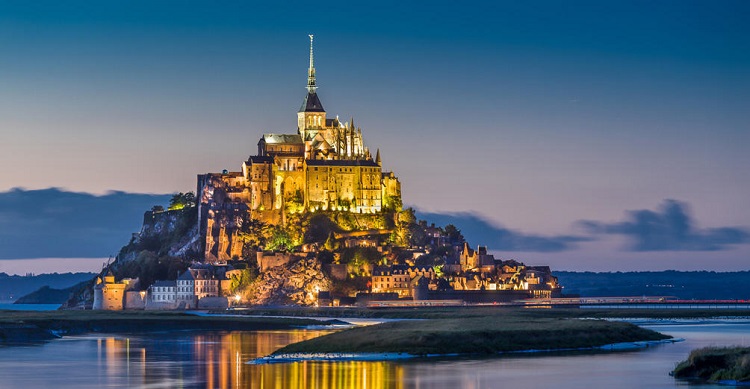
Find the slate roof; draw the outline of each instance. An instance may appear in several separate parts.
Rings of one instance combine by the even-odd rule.
[[[299,111],[300,112],[325,112],[325,111],[318,97],[316,92],[308,92]]]
[[[298,134],[264,134],[262,139],[268,144],[280,144],[284,143],[289,144],[299,144],[303,143],[301,136]]]
[[[259,164],[272,163],[273,161],[273,157],[269,156],[250,156],[248,160],[248,165],[255,164]]]
[[[172,281],[158,280],[160,281],[155,281],[152,285],[152,287],[175,287],[176,285],[176,281]]]
[[[361,166],[380,167],[376,163],[371,160],[306,160],[306,164],[309,166]]]

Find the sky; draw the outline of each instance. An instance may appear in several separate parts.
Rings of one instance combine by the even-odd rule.
[[[97,211],[80,228],[118,231],[96,236],[104,247],[70,249],[50,238],[41,244],[0,248],[0,272],[9,262],[39,258],[89,258],[98,267],[139,229],[143,211],[133,211],[125,226],[112,216],[108,195],[121,193],[133,209],[147,210],[158,195],[195,190],[197,173],[238,170],[264,132],[295,133],[297,111],[306,91],[309,34],[314,34],[318,93],[329,116],[354,117],[370,149],[380,149],[385,169],[395,171],[402,182],[404,202],[437,221],[453,220],[474,244],[488,245],[498,256],[549,265],[559,270],[747,270],[750,266],[750,178],[750,23],[750,3],[743,1],[682,1],[376,2],[285,2],[281,4],[193,1],[24,2],[1,1],[0,12],[0,211],[0,240],[23,242],[17,238],[36,231],[17,228],[18,217],[38,217],[38,225],[74,225],[71,215],[38,202],[35,209],[24,208],[19,197],[58,196],[66,202],[77,196],[97,206],[70,205],[66,210],[85,209]]]

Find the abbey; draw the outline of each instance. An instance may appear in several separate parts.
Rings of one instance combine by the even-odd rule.
[[[401,207],[401,191],[399,182],[393,172],[383,172],[379,149],[374,158],[364,143],[361,128],[355,127],[353,119],[343,123],[337,117],[329,118],[317,94],[313,52],[313,35],[310,39],[310,56],[307,83],[307,93],[297,115],[297,132],[292,134],[265,134],[259,139],[257,154],[243,161],[241,171],[203,174],[198,176],[197,197],[201,236],[205,236],[205,260],[224,260],[242,256],[242,244],[237,234],[242,224],[255,219],[267,224],[284,225],[288,214],[312,211],[343,211],[362,214],[379,213],[386,208],[396,209]]]

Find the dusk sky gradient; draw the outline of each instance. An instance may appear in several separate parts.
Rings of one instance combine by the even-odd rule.
[[[196,174],[239,169],[264,132],[295,133],[297,111],[305,93],[309,33],[315,34],[315,56],[319,96],[329,116],[354,117],[370,149],[380,148],[385,168],[396,172],[402,183],[404,202],[428,214],[464,213],[526,237],[586,237],[557,252],[495,250],[500,255],[563,270],[649,270],[668,269],[749,270],[750,243],[740,234],[750,226],[750,1],[705,1],[355,2],[268,3],[177,1],[37,2],[3,1],[0,10],[0,190],[58,188],[101,195],[111,190],[156,194],[195,190]],[[633,250],[627,235],[603,227],[598,235],[580,226],[583,220],[602,226],[629,226],[630,211],[649,210],[656,216],[669,198],[679,201],[697,237],[725,227],[735,229],[740,239],[708,252],[687,244],[664,250]],[[134,214],[133,221],[136,230],[142,214]]]

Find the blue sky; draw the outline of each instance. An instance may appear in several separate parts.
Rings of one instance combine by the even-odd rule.
[[[744,1],[582,2],[417,2],[262,4],[196,2],[43,2],[0,2],[0,165],[0,189],[61,187],[74,192],[170,193],[195,189],[195,174],[239,168],[263,132],[293,132],[306,81],[308,33],[315,33],[319,94],[329,115],[354,116],[370,148],[380,147],[386,169],[394,169],[402,180],[405,202],[429,214],[467,213],[496,226],[528,236],[568,237],[594,234],[581,228],[581,220],[611,226],[632,222],[629,211],[648,210],[658,215],[670,198],[680,201],[697,234],[724,227],[750,228],[750,183],[748,179],[750,127],[750,5]],[[730,244],[709,252],[678,245],[673,250],[635,251],[625,234],[599,233],[560,252],[498,251],[502,255],[574,270],[618,270],[644,267],[724,270],[747,269],[750,250],[747,243]],[[133,215],[136,230],[142,215]]]

